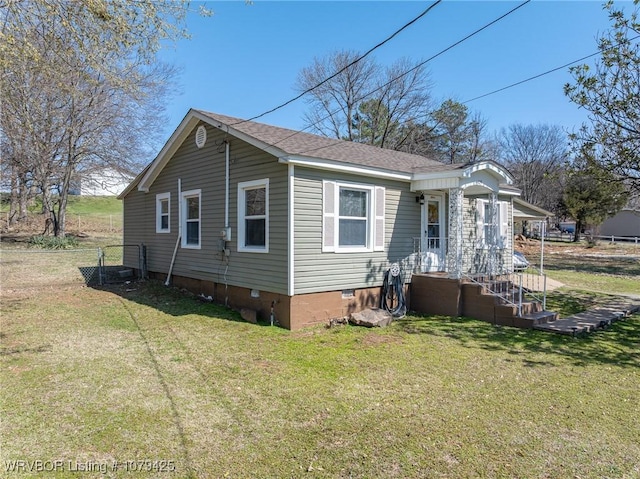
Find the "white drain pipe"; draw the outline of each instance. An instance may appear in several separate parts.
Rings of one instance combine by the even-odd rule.
[[[164,282],[165,286],[169,286],[174,265],[177,254],[178,249],[181,239],[182,233],[181,210],[181,180],[182,179],[178,178],[178,233],[176,242],[169,269],[165,283]]]

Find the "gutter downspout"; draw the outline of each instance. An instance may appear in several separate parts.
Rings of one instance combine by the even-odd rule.
[[[177,254],[178,249],[181,239],[182,233],[181,210],[182,206],[181,195],[181,180],[182,179],[178,178],[178,234],[170,266],[165,283],[164,282],[165,286],[169,286],[174,265]]]
[[[229,195],[230,169],[230,145],[228,140],[225,140],[225,224],[224,222],[225,229],[228,233],[229,223],[229,203],[230,199]]]

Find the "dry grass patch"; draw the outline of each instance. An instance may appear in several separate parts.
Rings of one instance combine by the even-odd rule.
[[[494,326],[466,319],[408,317],[385,329],[369,330],[355,327],[317,328],[298,333],[240,322],[236,313],[194,299],[152,282],[107,290],[83,288],[19,297],[3,317],[0,380],[2,461],[35,460],[94,461],[103,464],[145,459],[174,461],[175,473],[136,473],[136,477],[458,477],[634,477],[640,474],[640,407],[636,399],[640,383],[640,316],[617,324],[611,329],[580,340]],[[125,470],[109,471],[111,477],[132,477]],[[47,476],[69,477],[68,470]],[[35,474],[20,473],[8,477],[31,477]]]

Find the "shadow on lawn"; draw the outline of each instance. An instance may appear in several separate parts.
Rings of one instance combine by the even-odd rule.
[[[608,329],[577,337],[566,336],[538,331],[491,325],[487,323],[467,318],[456,318],[437,316],[424,317],[418,316],[411,316],[396,321],[396,327],[409,334],[425,334],[450,338],[469,348],[476,348],[494,351],[506,351],[514,355],[519,356],[525,366],[534,367],[554,365],[555,359],[568,359],[578,366],[585,366],[595,363],[601,363],[634,368],[640,367],[640,313],[629,318],[616,322]],[[545,354],[544,358],[535,357],[530,354]]]
[[[558,256],[554,255],[549,255],[545,261],[545,269],[550,270],[572,270],[578,272],[582,272],[598,274],[606,274],[622,276],[640,276],[640,262],[637,258],[631,257],[618,256],[612,257],[604,256],[575,255],[577,256],[567,255]]]
[[[170,286],[165,286],[161,281],[153,280],[145,280],[143,281],[133,281],[123,284],[111,284],[93,287],[104,291],[108,291],[130,301],[154,308],[166,314],[173,316],[182,316],[192,314],[238,322],[244,322],[237,311],[220,304],[208,301],[185,290]]]

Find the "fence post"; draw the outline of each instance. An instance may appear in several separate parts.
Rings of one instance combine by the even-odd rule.
[[[99,285],[102,286],[103,284],[103,274],[102,269],[103,259],[103,255],[102,248],[98,246],[98,267]]]
[[[518,317],[522,317],[522,302],[523,282],[523,273],[519,273],[520,278],[519,285],[519,291],[518,312]]]

